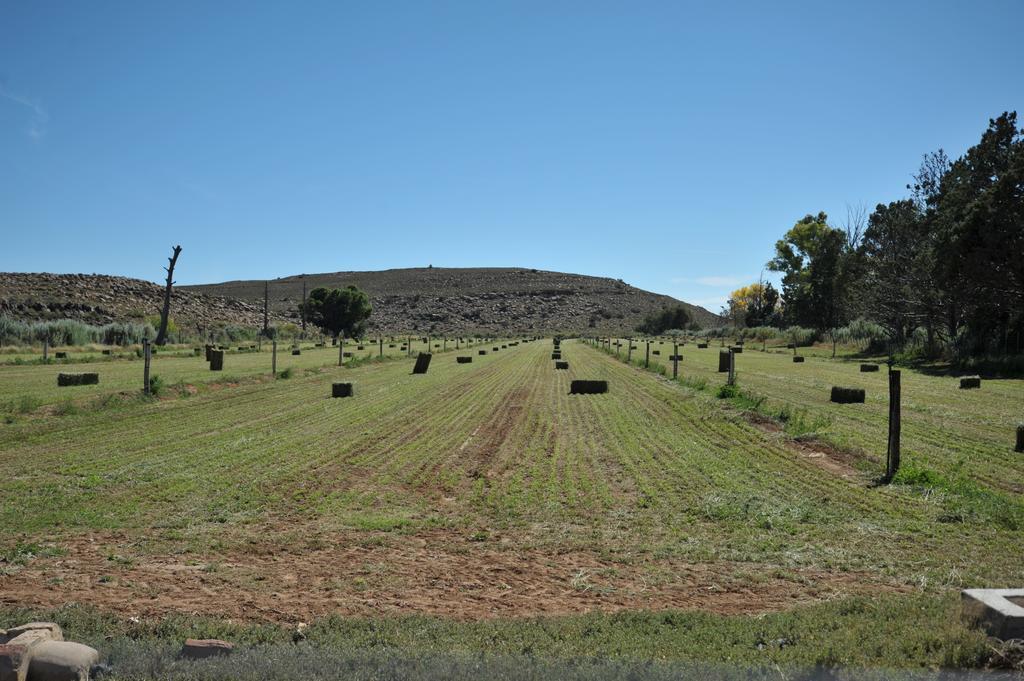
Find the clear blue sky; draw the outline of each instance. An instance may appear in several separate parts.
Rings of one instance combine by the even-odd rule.
[[[315,272],[417,266],[521,266],[602,275],[718,309],[730,289],[756,278],[779,236],[804,214],[824,210],[840,221],[848,206],[900,198],[923,153],[942,147],[956,156],[978,139],[990,118],[1007,109],[1024,110],[1024,0],[899,2],[388,2],[384,3],[64,2],[0,0],[0,270],[111,273],[158,280],[171,244],[182,243],[179,284]]]

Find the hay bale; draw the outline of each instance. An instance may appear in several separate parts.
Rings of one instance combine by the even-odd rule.
[[[388,346],[388,348],[395,348],[396,346],[397,345],[393,343],[389,343]]]
[[[225,352],[222,350],[211,350],[210,357],[209,367],[211,371],[219,371],[223,369],[224,358]]]
[[[482,356],[487,355],[487,351],[483,349],[479,350],[478,351],[478,355]]]
[[[343,358],[350,358],[354,356],[353,353],[354,352],[343,352]]]
[[[492,347],[492,351],[495,352],[499,351],[499,347],[495,346],[496,347]]]
[[[361,351],[365,349],[366,348],[362,345],[358,345],[357,348],[357,350]]]
[[[507,347],[507,345],[506,344],[502,344],[501,347],[502,349],[506,349]]]
[[[457,356],[457,363],[461,364],[465,364],[472,363],[472,356]]]
[[[63,351],[59,351],[55,353],[55,358],[58,359],[67,359],[68,355],[66,354],[68,353]]]
[[[112,350],[108,349],[103,349],[101,351],[103,355],[108,355],[108,356],[112,354]]]
[[[651,354],[654,355],[660,355],[660,350],[652,350]]]
[[[205,359],[207,362],[211,360],[210,359],[211,353],[215,346],[208,344],[204,346],[205,350]]]
[[[86,385],[95,385],[99,383],[99,377],[98,373],[59,373],[57,383],[59,387]]]
[[[413,374],[423,374],[427,373],[432,357],[431,353],[422,353],[417,356],[415,365],[413,369]]]
[[[959,385],[960,389],[980,389],[981,385],[981,380],[979,376],[972,376],[968,377],[961,377]]]
[[[1018,452],[1024,453],[1024,423],[1017,425],[1016,432],[1016,442],[1015,451]]]
[[[569,365],[568,361],[555,361],[555,370],[565,370],[569,369]]]
[[[194,356],[199,356],[203,353],[203,349],[201,348],[194,348],[193,350]]]
[[[680,361],[684,360],[682,355],[679,355],[675,354],[677,355],[669,355],[668,358],[669,361]]]
[[[788,349],[795,349],[795,344],[791,343],[790,343],[786,345],[787,350]]]
[[[729,370],[729,357],[730,353],[728,349],[720,350],[718,368],[718,372],[723,373],[727,373]]]
[[[607,380],[578,380],[572,380],[570,387],[570,394],[600,394],[608,392],[608,384]]]
[[[552,361],[553,360],[561,360],[562,357],[560,352],[553,352],[551,356]]]
[[[866,395],[865,390],[860,388],[839,387],[835,386],[831,388],[831,402],[844,404],[857,403],[864,403]]]
[[[708,347],[708,343],[698,343],[697,346],[698,349],[707,349]]]
[[[862,363],[860,366],[860,372],[862,373],[879,372],[879,364]]]
[[[793,356],[792,361],[795,363],[804,363],[805,359],[804,356],[795,356],[797,355]]]
[[[332,385],[332,398],[352,397],[354,394],[354,384],[350,382],[334,382]]]
[[[297,356],[301,355],[301,350],[297,348],[291,351],[291,353],[293,356]]]
[[[742,345],[738,345],[731,348],[734,354],[741,354],[743,351],[743,347]]]
[[[248,348],[245,346],[240,346],[237,348],[239,352],[243,352],[247,351]]]

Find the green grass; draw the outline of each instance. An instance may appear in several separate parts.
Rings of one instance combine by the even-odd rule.
[[[0,623],[36,620],[57,620],[68,637],[96,646],[119,679],[178,678],[335,678],[339,663],[361,678],[382,663],[410,667],[401,678],[434,678],[435,664],[454,665],[459,678],[479,678],[484,669],[488,678],[546,678],[538,672],[587,673],[574,678],[675,678],[684,671],[702,677],[745,678],[749,670],[769,669],[776,678],[822,668],[839,668],[838,678],[865,678],[863,670],[1007,667],[1015,662],[1004,658],[1002,649],[960,622],[956,599],[917,596],[885,599],[860,598],[800,607],[759,617],[718,615],[681,611],[625,613],[475,622],[416,616],[368,619],[328,617],[315,621],[296,639],[295,628],[275,625],[244,625],[211,618],[181,616],[132,622],[77,605],[54,610],[0,610]],[[228,665],[179,663],[174,660],[182,640],[189,638],[227,638],[239,647]],[[259,664],[259,675],[248,671],[249,664]],[[535,675],[522,676],[533,665]]]
[[[578,342],[562,342],[571,370],[554,371],[547,340],[456,363],[454,353],[437,355],[426,375],[411,376],[411,359],[330,367],[336,349],[303,352],[290,381],[243,380],[182,399],[125,402],[57,417],[22,418],[0,427],[0,528],[0,552],[32,543],[66,549],[95,583],[53,585],[52,598],[142,607],[161,589],[147,581],[200,568],[211,595],[179,607],[214,614],[234,599],[283,594],[273,609],[292,620],[329,608],[349,613],[404,612],[408,599],[427,593],[417,611],[460,614],[467,602],[494,616],[506,613],[665,607],[670,614],[628,613],[466,623],[446,618],[326,619],[314,626],[318,646],[372,640],[404,650],[566,656],[586,654],[678,660],[845,665],[976,666],[992,660],[977,636],[954,621],[955,592],[963,586],[1011,586],[1024,580],[1020,554],[1021,461],[1001,439],[1001,425],[1024,395],[1021,382],[986,382],[981,391],[957,392],[951,380],[904,372],[904,470],[896,485],[873,486],[884,444],[884,376],[857,373],[856,364],[817,358],[794,366],[787,355],[749,351],[737,357],[738,390],[718,399],[717,351],[682,348],[681,381],[662,363],[645,371]],[[840,475],[797,445],[817,437],[858,453],[853,475]],[[55,569],[52,558],[32,555],[0,583],[10,593]],[[830,405],[830,384],[863,385],[870,391],[866,405]],[[607,379],[611,392],[587,397],[568,394],[572,378]],[[265,373],[266,353],[229,356],[228,370],[244,379],[244,362]],[[343,377],[357,383],[354,399],[330,399],[330,383]],[[749,422],[744,409],[770,414],[782,425],[778,433]],[[762,614],[728,617],[710,612],[677,613],[678,607]],[[159,372],[169,383],[182,379],[170,358]],[[794,637],[801,643],[771,652],[771,640]],[[277,555],[303,574],[274,572]],[[192,621],[170,619],[168,639]],[[866,589],[904,592],[863,599]],[[94,552],[121,560],[89,561]]]

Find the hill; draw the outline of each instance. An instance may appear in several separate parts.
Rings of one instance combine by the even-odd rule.
[[[303,288],[358,286],[370,295],[374,309],[370,329],[386,332],[416,331],[437,333],[460,332],[497,332],[505,330],[536,332],[622,333],[632,331],[647,313],[680,303],[689,310],[694,321],[703,327],[720,324],[720,318],[703,308],[634,287],[615,279],[520,268],[412,268],[378,271],[305,274],[270,280],[270,307],[276,316],[298,320],[297,305],[302,300]],[[262,279],[183,287],[187,290],[262,305],[265,283]]]
[[[160,313],[163,297],[163,287],[152,282],[124,277],[90,274],[0,273],[0,313],[25,321],[40,321],[65,318],[76,319],[93,324],[104,324],[115,321],[139,320]],[[172,317],[180,324],[191,326],[205,326],[220,323],[229,323],[247,326],[262,326],[262,305],[175,288]]]

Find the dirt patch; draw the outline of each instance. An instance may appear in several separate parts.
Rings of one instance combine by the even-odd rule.
[[[7,605],[53,607],[72,601],[127,615],[156,617],[174,613],[201,614],[250,621],[298,622],[334,613],[356,617],[420,613],[471,620],[498,617],[516,617],[644,609],[693,609],[736,614],[764,612],[855,593],[901,590],[869,573],[788,570],[734,563],[694,563],[633,557],[628,563],[615,563],[587,551],[528,548],[503,535],[482,537],[452,530],[433,530],[412,535],[352,532],[327,534],[301,546],[253,543],[245,549],[220,555],[168,554],[131,556],[135,542],[127,536],[96,534],[74,537],[63,543],[67,555],[37,559],[14,574],[0,577],[0,602]]]
[[[755,412],[745,412],[744,415],[748,422],[765,432],[775,434],[782,434],[783,441],[790,447],[811,463],[840,477],[854,479],[862,477],[859,471],[854,467],[854,463],[862,457],[852,452],[838,448],[815,438],[791,438],[784,436],[782,425],[770,418]]]

